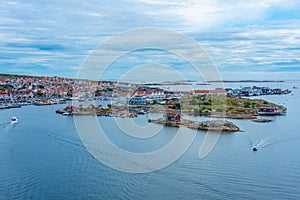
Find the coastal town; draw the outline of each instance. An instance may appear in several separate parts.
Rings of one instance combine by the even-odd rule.
[[[89,115],[123,117],[135,117],[149,113],[164,113],[164,117],[160,119],[149,119],[149,122],[159,123],[177,127],[184,125],[191,128],[205,129],[210,125],[220,124],[220,121],[210,122],[204,122],[196,126],[194,122],[182,119],[182,116],[203,116],[217,118],[248,119],[258,122],[269,122],[268,119],[257,119],[257,116],[274,115],[281,115],[286,113],[286,108],[261,99],[251,99],[250,96],[275,95],[285,95],[292,92],[287,89],[252,86],[254,87],[228,88],[217,88],[213,90],[201,89],[178,91],[167,90],[163,87],[111,81],[95,81],[55,77],[40,77],[8,75],[0,75],[0,109],[19,108],[23,106],[30,105],[40,106],[58,104],[68,104],[65,106],[56,110],[56,113],[66,115]],[[226,124],[233,128],[228,130],[238,131],[239,129],[228,122]],[[101,102],[107,102],[105,105]]]
[[[164,104],[169,98],[179,98],[194,95],[208,94],[212,95],[219,94],[224,94],[230,97],[245,97],[265,95],[279,95],[292,93],[287,89],[273,88],[252,86],[254,87],[232,88],[217,88],[213,90],[174,91],[170,91],[157,87],[146,86],[129,83],[120,83],[112,81],[96,81],[82,80],[67,78],[42,76],[44,77],[23,76],[11,75],[0,75],[0,102],[2,107],[5,106],[9,108],[32,104],[37,105],[41,105],[62,103],[66,103],[66,100],[83,99],[83,100],[87,98],[92,100],[97,99],[112,99],[123,104],[128,102],[133,105],[146,105],[155,102]]]

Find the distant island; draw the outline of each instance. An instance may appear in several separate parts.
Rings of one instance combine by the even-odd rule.
[[[210,85],[210,83],[281,83],[286,81],[280,80],[208,80],[202,83],[197,83],[197,81],[193,80],[182,80],[180,81],[167,81],[159,83],[146,83],[145,85],[151,86],[162,85],[179,85],[177,84],[184,85],[193,85],[193,83],[196,83],[196,85]]]
[[[211,80],[213,81],[206,81],[211,83],[216,82],[231,83],[273,83],[271,82],[278,83],[276,82],[281,83],[285,81],[281,80],[225,80],[215,81]]]

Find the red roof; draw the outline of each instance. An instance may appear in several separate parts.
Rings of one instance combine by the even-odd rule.
[[[176,109],[176,106],[172,104],[170,104],[169,103],[168,108],[175,109]]]
[[[145,94],[146,93],[142,91],[138,91],[134,94],[140,96],[144,96]]]
[[[119,96],[120,97],[124,97],[129,96],[129,93],[127,92],[122,92],[124,93],[120,93]]]
[[[9,94],[5,91],[0,91],[0,95],[3,95],[4,96]]]

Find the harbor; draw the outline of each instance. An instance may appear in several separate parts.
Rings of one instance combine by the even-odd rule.
[[[283,191],[293,199],[298,198],[289,191],[297,186],[289,186],[288,182],[295,182],[294,171],[298,166],[296,161],[299,144],[297,128],[295,121],[299,113],[299,93],[295,88],[292,94],[282,95],[269,95],[250,97],[230,97],[213,93],[204,93],[175,97],[171,95],[164,98],[162,93],[153,93],[153,101],[148,103],[146,95],[140,92],[129,97],[123,95],[110,97],[98,96],[96,100],[91,98],[66,97],[66,104],[51,104],[47,102],[38,106],[32,102],[27,106],[0,110],[2,144],[0,146],[2,154],[1,158],[2,180],[14,180],[4,184],[3,196],[11,198],[18,198],[13,191],[17,191],[22,187],[27,191],[31,191],[32,196],[38,196],[44,191],[59,191],[47,194],[53,198],[59,198],[67,193],[66,198],[86,198],[86,192],[90,191],[104,199],[116,197],[119,193],[107,192],[110,188],[111,181],[118,182],[117,189],[122,191],[123,185],[136,184],[133,190],[149,191],[158,193],[157,198],[166,194],[170,187],[177,188],[175,193],[182,198],[191,190],[186,187],[204,191],[214,199],[216,191],[206,188],[214,185],[207,183],[203,188],[201,180],[212,180],[228,187],[231,195],[236,190],[243,193],[242,197],[246,198],[250,195],[254,200],[257,196],[249,192],[260,188],[261,198],[265,199],[265,185],[288,186]],[[132,174],[121,173],[100,164],[91,156],[87,152],[82,143],[74,126],[73,115],[83,115],[78,118],[87,119],[96,118],[110,140],[119,147],[132,152],[148,152],[155,151],[166,145],[176,137],[178,132],[182,132],[182,141],[194,134],[196,135],[193,143],[183,156],[167,168],[144,176],[139,174],[131,178]],[[148,126],[158,127],[160,132],[148,139],[139,139],[127,134],[116,125],[116,120],[126,123],[130,121],[134,122],[148,130]],[[205,161],[197,157],[202,143],[209,136],[216,136],[215,132],[221,132],[220,138],[209,156]],[[180,181],[176,178],[170,180],[168,185],[162,184],[166,177],[170,177],[175,173],[186,179]],[[261,172],[269,171],[269,163],[272,163],[273,171],[266,174],[270,179],[260,176]],[[129,194],[125,197],[132,199],[138,199],[144,197]],[[275,108],[283,113],[274,113],[275,110],[266,110],[266,108]],[[264,115],[258,111],[268,111],[274,114]],[[75,113],[79,107],[85,112]],[[22,181],[18,181],[20,174],[24,174]],[[136,94],[141,96],[130,101]],[[282,171],[283,164],[289,168]],[[134,117],[130,118],[129,113],[135,113]],[[122,199],[125,195],[119,194],[118,198]],[[282,174],[289,178],[280,179]],[[295,83],[290,83],[289,89],[293,87]],[[241,187],[237,182],[246,185]],[[278,191],[271,188],[272,193]],[[50,186],[51,190],[44,190]],[[253,147],[259,150],[254,152]],[[191,183],[193,179],[197,184]],[[277,181],[273,182],[275,176]],[[143,134],[143,130],[138,133]]]
[[[217,88],[213,90],[198,89],[192,90],[176,90],[166,89],[165,84],[148,85],[150,84],[140,85],[122,82],[122,83],[110,81],[94,81],[64,78],[58,77],[36,77],[8,76],[2,75],[2,79],[0,82],[0,109],[8,109],[19,108],[30,105],[39,106],[48,106],[62,104],[63,107],[56,109],[55,113],[67,116],[81,115],[86,116],[91,115],[107,117],[134,118],[145,114],[162,113],[163,117],[159,119],[154,119],[148,118],[148,123],[155,123],[173,127],[179,127],[184,126],[193,129],[204,130],[233,132],[240,131],[240,128],[232,122],[221,119],[230,119],[251,120],[255,122],[263,123],[273,121],[265,118],[260,118],[260,116],[268,116],[285,115],[287,111],[286,107],[261,99],[252,99],[250,97],[280,95],[288,95],[292,91],[288,89],[273,88],[264,86],[241,87],[237,89],[227,87],[225,88]],[[182,116],[207,117],[213,118],[215,120],[203,121],[197,121],[186,119]],[[98,104],[95,102],[106,102],[106,105]],[[192,84],[191,81],[185,84]]]

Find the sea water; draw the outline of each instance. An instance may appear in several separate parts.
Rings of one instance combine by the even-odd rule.
[[[245,132],[239,132],[228,134],[222,134],[216,145],[208,156],[203,159],[198,158],[199,149],[205,136],[205,132],[199,131],[189,149],[176,161],[167,167],[153,172],[138,174],[119,172],[104,165],[89,154],[79,138],[72,117],[55,114],[55,110],[65,105],[41,106],[26,106],[19,109],[0,110],[0,199],[261,199],[300,199],[300,155],[299,125],[300,113],[300,89],[292,89],[293,85],[300,88],[299,82],[286,82],[284,83],[268,83],[272,87],[277,87],[291,89],[293,94],[275,96],[275,95],[256,97],[286,106],[288,110],[286,115],[268,117],[274,122],[266,123],[256,123],[249,120],[229,120],[237,124]],[[108,136],[115,145],[132,152],[148,152],[161,148],[173,139],[177,128],[163,127],[161,134],[148,139],[134,138],[123,133],[113,122],[113,118],[107,117],[98,117],[105,129],[109,130]],[[134,120],[142,124],[147,120],[147,116],[140,116]],[[19,121],[16,125],[8,122],[12,116],[17,116]],[[253,153],[252,146],[257,144],[261,145],[259,151]],[[240,87],[241,83],[231,83],[231,87]]]

